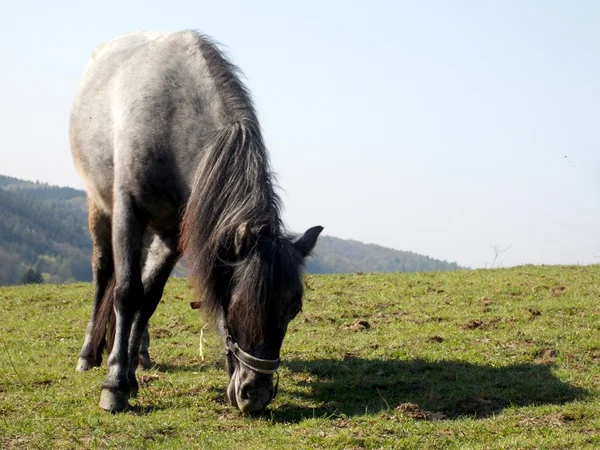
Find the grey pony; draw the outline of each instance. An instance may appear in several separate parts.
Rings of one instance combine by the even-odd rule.
[[[226,364],[230,379],[227,394],[230,402],[245,412],[261,411],[274,397],[273,375],[288,324],[302,308],[301,270],[305,259],[313,249],[322,227],[313,227],[297,240],[285,233],[280,219],[280,200],[274,190],[273,177],[250,95],[240,80],[237,70],[209,38],[192,30],[173,33],[138,32],[120,36],[99,47],[92,55],[76,93],[70,123],[70,141],[74,164],[85,185],[89,203],[89,225],[93,243],[94,303],[77,367],[80,372],[101,364],[103,347],[109,349],[108,375],[101,389],[100,408],[115,412],[129,407],[129,398],[137,393],[136,367],[150,365],[147,325],[160,300],[167,279],[180,256],[185,253],[192,280],[208,311],[214,316],[229,351]],[[271,370],[255,370],[248,361],[266,362]]]

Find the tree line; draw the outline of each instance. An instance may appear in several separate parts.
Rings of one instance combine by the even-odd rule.
[[[86,193],[72,188],[61,188],[39,183],[34,183],[0,175],[0,285],[37,282],[58,283],[92,280],[91,261],[92,246],[87,225],[87,206]],[[311,273],[396,272],[437,271],[456,270],[461,268],[455,263],[435,259],[408,251],[400,251],[376,245],[326,236],[321,236],[315,254],[307,263],[307,270]],[[185,263],[179,263],[174,272],[176,276],[185,276]]]
[[[0,284],[17,284],[35,279],[46,282],[60,283],[68,281],[91,281],[92,277],[90,264],[91,242],[87,228],[87,211],[85,194],[74,189],[53,187],[41,184],[6,182],[16,180],[8,177],[0,177]]]

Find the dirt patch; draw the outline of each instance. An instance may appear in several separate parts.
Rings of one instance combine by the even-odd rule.
[[[489,320],[473,319],[468,322],[462,326],[463,329],[470,330],[480,329],[483,330],[492,329],[496,328],[496,322],[499,320]]]
[[[566,286],[554,286],[550,289],[549,293],[551,296],[556,297],[562,295],[566,290],[567,289]]]
[[[534,359],[535,362],[541,364],[552,364],[556,359],[557,354],[555,350],[551,349],[543,349],[536,352]]]
[[[561,421],[566,423],[570,422],[574,422],[581,419],[585,418],[585,414],[583,412],[579,411],[570,412],[566,411],[568,412],[563,412],[559,413],[559,417]]]
[[[431,288],[427,288],[425,292],[430,294],[434,293],[437,294],[441,294],[445,292],[443,289]]]
[[[598,363],[599,361],[600,363],[600,349],[598,348],[593,348],[589,350],[589,355],[591,359]]]
[[[395,412],[397,416],[405,418],[409,418],[417,420],[425,420],[434,421],[443,420],[447,418],[446,414],[442,412],[431,412],[423,410],[417,405],[413,403],[407,402],[399,405],[395,408]]]
[[[173,335],[172,331],[166,328],[157,328],[153,329],[151,333],[153,338],[157,338],[158,339],[166,337],[169,337]]]
[[[150,432],[142,434],[144,440],[154,441],[163,438],[167,438],[173,436],[177,434],[177,427],[169,425],[165,425],[157,428],[153,428]]]
[[[407,318],[406,320],[416,324],[435,323],[440,323],[446,320],[444,317],[434,316],[427,316],[423,318],[419,318],[411,319]]]
[[[342,429],[350,428],[351,424],[350,420],[343,418],[338,418],[340,419],[335,419],[332,423],[332,424],[335,428]]]
[[[519,426],[530,428],[538,428],[544,426],[559,427],[565,425],[560,419],[559,414],[553,414],[540,417],[526,417],[522,419],[518,422]]]
[[[434,343],[440,343],[444,342],[445,339],[443,337],[439,336],[433,336],[429,338],[428,337],[427,342]]]
[[[408,402],[407,403],[403,403],[396,407],[395,410],[400,416],[420,420],[426,420],[428,417],[427,413],[421,409],[418,405]]]
[[[348,330],[361,331],[370,329],[371,327],[370,323],[365,320],[358,320],[352,324],[348,324],[344,325],[343,329]]]
[[[485,296],[479,299],[479,304],[485,307],[485,306],[489,306],[492,302],[493,300]]]
[[[405,317],[409,314],[403,311],[391,311],[389,312],[381,312],[375,313],[372,317],[372,318],[382,320],[391,319],[395,319],[401,317]]]
[[[528,308],[528,312],[532,315],[531,316],[532,319],[538,317],[542,315],[541,311],[535,308]]]

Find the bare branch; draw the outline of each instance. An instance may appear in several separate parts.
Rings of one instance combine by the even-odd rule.
[[[494,258],[489,268],[493,268],[493,267],[497,260],[500,254],[505,252],[509,250],[512,246],[511,244],[507,245],[508,246],[503,247],[499,244],[495,244],[490,247],[493,249],[494,253]]]

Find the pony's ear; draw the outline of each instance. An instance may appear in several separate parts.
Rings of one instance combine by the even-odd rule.
[[[238,258],[243,258],[250,252],[260,236],[269,236],[270,231],[270,227],[265,224],[253,227],[250,226],[248,222],[244,222],[237,228],[234,238],[234,247],[235,253]]]
[[[240,225],[236,231],[234,239],[234,246],[235,254],[239,257],[244,256],[249,250],[252,246],[254,237],[249,225],[246,221]]]
[[[324,228],[321,226],[316,226],[307,230],[302,237],[301,237],[294,243],[294,247],[298,250],[303,257],[307,257],[315,247],[318,237]]]

